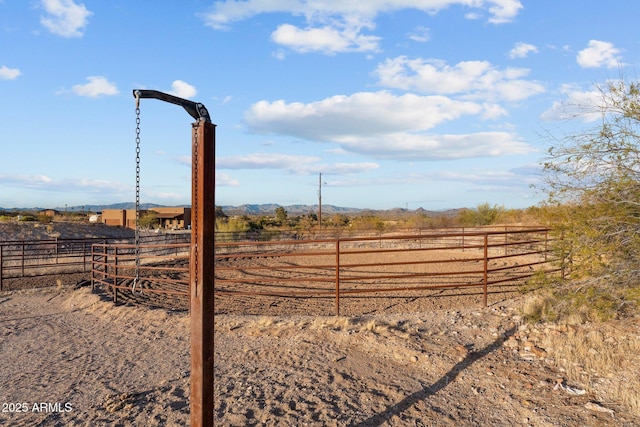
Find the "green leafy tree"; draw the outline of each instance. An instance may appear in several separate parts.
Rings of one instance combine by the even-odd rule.
[[[463,209],[458,216],[458,222],[464,226],[484,226],[494,224],[498,219],[504,210],[504,208],[496,205],[492,206],[488,203],[482,203],[477,206],[476,209]]]
[[[337,213],[332,216],[331,220],[331,224],[336,227],[343,227],[348,226],[350,221],[348,216],[344,214],[338,213]]]
[[[287,222],[288,214],[285,208],[280,206],[281,207],[276,208],[275,212],[276,216],[276,221],[281,225],[285,225]]]
[[[159,227],[160,223],[156,212],[152,211],[147,211],[146,213],[140,216],[139,220],[139,224],[141,228],[150,229]]]

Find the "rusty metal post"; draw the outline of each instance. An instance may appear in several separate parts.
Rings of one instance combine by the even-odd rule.
[[[193,124],[192,175],[192,185],[190,287],[191,355],[191,371],[190,418],[192,427],[213,427],[214,395],[214,240],[215,218],[215,124],[202,120]]]
[[[336,260],[335,281],[335,302],[336,316],[340,316],[340,240],[338,237],[336,240],[336,250],[335,248],[336,256]]]
[[[189,272],[190,276],[191,360],[191,376],[190,415],[191,427],[213,426],[213,404],[214,330],[214,241],[215,217],[215,125],[211,123],[209,114],[205,105],[153,90],[134,89],[133,94],[136,99],[136,108],[139,133],[139,100],[143,98],[154,98],[183,107],[189,115],[197,120],[192,127],[192,223]]]
[[[545,238],[544,245],[544,257],[545,263],[548,259],[548,230],[545,230],[544,235],[544,240]]]
[[[21,247],[22,250],[21,255],[21,277],[24,277],[25,275],[25,242],[23,239]]]
[[[4,290],[3,289],[3,254],[2,254],[4,246],[0,244],[0,291]]]
[[[113,299],[114,303],[117,303],[117,288],[118,282],[117,284],[118,254],[118,248],[119,247],[115,246],[113,260],[114,258],[113,273]]]
[[[508,255],[508,226],[505,225],[505,229],[504,244],[504,254],[505,256]]]
[[[488,282],[488,233],[485,232],[484,237],[484,263],[483,292],[483,302],[485,307],[487,307]]]

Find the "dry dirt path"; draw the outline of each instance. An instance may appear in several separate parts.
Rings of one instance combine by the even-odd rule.
[[[182,425],[188,418],[188,373],[189,369],[188,344],[188,321],[183,314],[171,315],[165,311],[112,306],[86,288],[64,291],[49,288],[0,294],[0,424],[15,426]]]
[[[481,309],[477,304],[462,304],[410,314],[397,313],[343,317],[321,316],[263,316],[217,315],[215,323],[215,424],[222,426],[577,426],[638,426],[640,421],[621,406],[595,402],[594,395],[573,395],[566,390],[580,390],[580,384],[573,383],[540,357],[530,356],[512,344],[523,335],[515,307],[518,302],[512,298]],[[186,425],[188,421],[189,378],[189,324],[188,315],[141,307],[115,306],[87,288],[46,289],[0,293],[0,405],[0,425],[15,426]],[[572,389],[556,387],[558,377]],[[16,412],[16,403],[26,412]]]

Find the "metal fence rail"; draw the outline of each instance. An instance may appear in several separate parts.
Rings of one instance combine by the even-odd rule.
[[[81,273],[90,271],[92,263],[92,245],[99,243],[132,243],[133,239],[82,238],[83,239],[26,240],[0,242],[0,291],[5,290],[4,281],[7,279],[65,273]],[[190,234],[154,234],[142,237],[141,241],[146,244],[175,243],[173,244],[190,242]]]
[[[4,279],[51,274],[77,272],[86,272],[90,267],[91,244],[105,239],[57,239],[42,241],[12,241],[0,243],[0,290],[4,290]]]
[[[118,299],[119,291],[135,291],[147,293],[180,296],[189,296],[189,267],[190,243],[175,243],[173,244],[140,244],[139,249],[140,267],[136,268],[136,246],[132,244],[93,244],[91,258],[91,277],[92,287],[99,285],[107,287],[112,294],[114,301]]]
[[[488,289],[494,285],[522,283],[539,272],[564,275],[561,257],[552,253],[548,228],[501,227],[488,229],[442,230],[435,232],[420,231],[408,234],[358,237],[339,237],[310,240],[295,240],[215,242],[215,298],[253,297],[329,298],[334,300],[336,314],[340,314],[340,298],[353,296],[380,295],[452,288],[474,288],[481,289],[486,306]],[[135,247],[130,239],[59,239],[52,241],[21,241],[0,243],[0,291],[3,279],[64,272],[90,272],[92,284],[109,287],[115,299],[120,291],[130,291],[135,276]],[[188,297],[189,234],[147,235],[140,240],[140,282],[137,290],[162,298],[179,297],[183,299]]]
[[[279,297],[334,297],[336,314],[340,314],[340,300],[342,296],[361,294],[382,294],[450,288],[478,287],[482,289],[484,306],[487,305],[488,286],[509,283],[522,283],[540,272],[563,274],[551,253],[547,228],[520,228],[509,230],[494,230],[463,232],[441,232],[428,234],[325,239],[308,241],[250,242],[216,242],[216,295],[232,297],[246,296]]]

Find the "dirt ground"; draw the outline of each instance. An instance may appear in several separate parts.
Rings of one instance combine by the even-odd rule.
[[[537,348],[535,334],[564,333],[553,325],[528,326],[522,323],[518,309],[524,297],[517,293],[491,294],[489,308],[482,307],[480,295],[467,294],[405,299],[416,311],[380,312],[350,317],[218,314],[215,318],[215,425],[226,426],[563,426],[638,426],[640,419],[619,403],[603,401],[599,393],[583,393],[584,385],[568,377],[552,362],[552,349]],[[0,293],[0,425],[21,426],[142,426],[187,425],[189,420],[189,318],[187,312],[111,303],[107,296],[89,286],[58,286]],[[216,312],[224,312],[224,300],[218,299]],[[380,309],[388,308],[390,301],[380,299]],[[327,303],[319,300],[306,300],[306,304]]]
[[[513,286],[491,287],[486,309],[479,289],[443,290],[409,294],[353,296],[341,299],[341,316],[333,316],[333,298],[215,297],[214,421],[219,426],[639,426],[640,419],[628,404],[609,397],[608,389],[623,388],[631,375],[638,376],[639,355],[629,354],[628,367],[612,376],[582,378],[563,369],[543,337],[568,335],[566,325],[529,325],[522,321],[521,308],[528,297]],[[120,296],[117,305],[103,289],[88,287],[85,274],[20,278],[0,295],[0,426],[181,426],[189,424],[189,317],[187,311],[160,308],[152,296]],[[625,324],[624,339],[640,340],[640,320]],[[79,230],[62,226],[48,233],[88,233],[97,229]],[[40,230],[20,228],[25,238]],[[595,327],[583,324],[573,329]],[[616,323],[609,330],[621,329]]]

